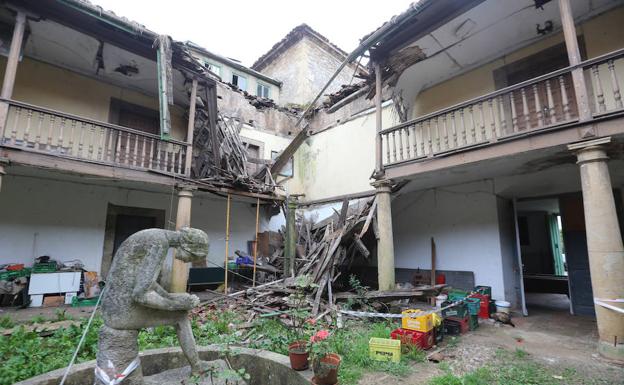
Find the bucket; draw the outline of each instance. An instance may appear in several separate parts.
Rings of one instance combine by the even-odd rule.
[[[446,301],[448,297],[447,295],[443,294],[436,296],[436,306],[437,308],[441,308],[442,307],[442,303]]]
[[[479,313],[481,300],[478,298],[469,297],[471,298],[466,298],[466,302],[470,316],[471,315],[477,316]]]
[[[510,302],[498,300],[495,302],[497,312],[508,313],[510,312],[510,306],[511,306]]]

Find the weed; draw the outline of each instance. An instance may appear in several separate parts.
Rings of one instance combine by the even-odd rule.
[[[528,354],[525,350],[518,348],[517,347],[514,354],[516,358],[521,358],[519,359],[525,358]]]
[[[71,315],[67,314],[65,309],[57,309],[55,312],[56,317],[56,321],[72,320],[73,318]]]
[[[448,339],[448,341],[447,346],[450,348],[454,348],[458,345],[460,341],[460,337],[455,336],[453,336]]]
[[[6,315],[2,317],[0,317],[0,328],[7,329],[9,329],[15,326],[15,324],[10,316]]]
[[[38,315],[31,318],[30,322],[34,324],[35,323],[42,323],[47,321],[47,320],[44,316],[40,315]]]

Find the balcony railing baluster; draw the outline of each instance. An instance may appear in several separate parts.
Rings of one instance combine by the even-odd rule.
[[[621,111],[624,107],[615,62],[624,63],[624,49],[582,62],[577,65],[552,72],[459,104],[420,117],[380,132],[387,150],[386,165],[407,160],[436,156],[452,151],[468,149],[480,145],[491,143],[561,125],[571,124],[578,119],[574,88],[565,83],[571,80],[570,73],[579,68],[590,71],[589,78],[593,79],[593,96],[597,114],[608,114]],[[612,93],[605,90],[602,82],[607,80],[600,78],[600,66],[608,67]],[[396,151],[396,135],[399,135],[399,152]],[[389,143],[391,134],[394,139],[393,144]],[[403,129],[406,137],[403,143]],[[392,155],[390,145],[394,148]]]
[[[615,68],[614,60],[612,59],[608,61],[608,66],[611,77],[612,86],[615,103],[615,108],[620,109],[624,108],[618,80]]]
[[[0,137],[0,145],[76,159],[94,161],[112,165],[119,165],[142,169],[149,169],[157,167],[163,171],[184,175],[186,171],[183,166],[186,155],[187,143],[171,140],[163,140],[154,135],[123,127],[79,117],[68,114],[3,98],[0,102],[8,104],[8,113]]]

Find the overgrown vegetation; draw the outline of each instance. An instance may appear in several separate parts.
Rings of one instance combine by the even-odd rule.
[[[600,379],[591,379],[580,376],[574,370],[561,368],[554,369],[545,366],[533,360],[527,352],[521,349],[510,351],[499,348],[493,361],[484,366],[464,375],[454,375],[446,362],[437,366],[446,373],[431,379],[428,385],[530,385],[534,384],[545,385],[589,385],[608,384],[608,380]]]
[[[43,337],[33,332],[26,332],[22,327],[9,336],[0,336],[0,385],[7,385],[49,371],[63,367],[67,365],[86,324],[86,320],[80,324],[57,330],[51,336]],[[400,363],[385,363],[374,361],[369,358],[368,342],[371,337],[388,337],[391,330],[398,326],[385,322],[368,324],[354,323],[345,325],[341,330],[328,325],[333,334],[331,349],[343,357],[339,374],[341,385],[355,385],[365,371],[379,371],[401,376],[409,374],[411,362],[425,361],[425,354],[417,349],[407,352]],[[234,312],[227,311],[215,311],[206,319],[195,319],[192,323],[194,334],[198,345],[223,344],[238,345],[244,338],[249,340],[248,347],[267,350],[286,355],[293,336],[292,330],[275,318],[262,318],[250,329],[236,330],[236,325],[243,323]],[[139,335],[139,346],[141,350],[177,346],[178,343],[174,327],[160,326],[142,331]],[[88,333],[83,347],[77,359],[78,363],[94,359],[97,346],[98,331],[102,324],[101,318],[96,317]],[[2,327],[13,327],[11,319],[4,316],[0,321]],[[61,320],[67,317],[59,312],[55,319]]]

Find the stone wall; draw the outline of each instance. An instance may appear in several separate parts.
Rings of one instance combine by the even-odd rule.
[[[339,59],[322,48],[308,36],[304,36],[301,40],[295,43],[276,59],[263,69],[262,73],[283,82],[280,94],[280,105],[294,104],[303,105],[311,102],[317,94],[330,78],[341,63]],[[354,70],[352,66],[347,66],[332,83],[326,93],[331,93],[340,89],[340,85],[349,83]]]

